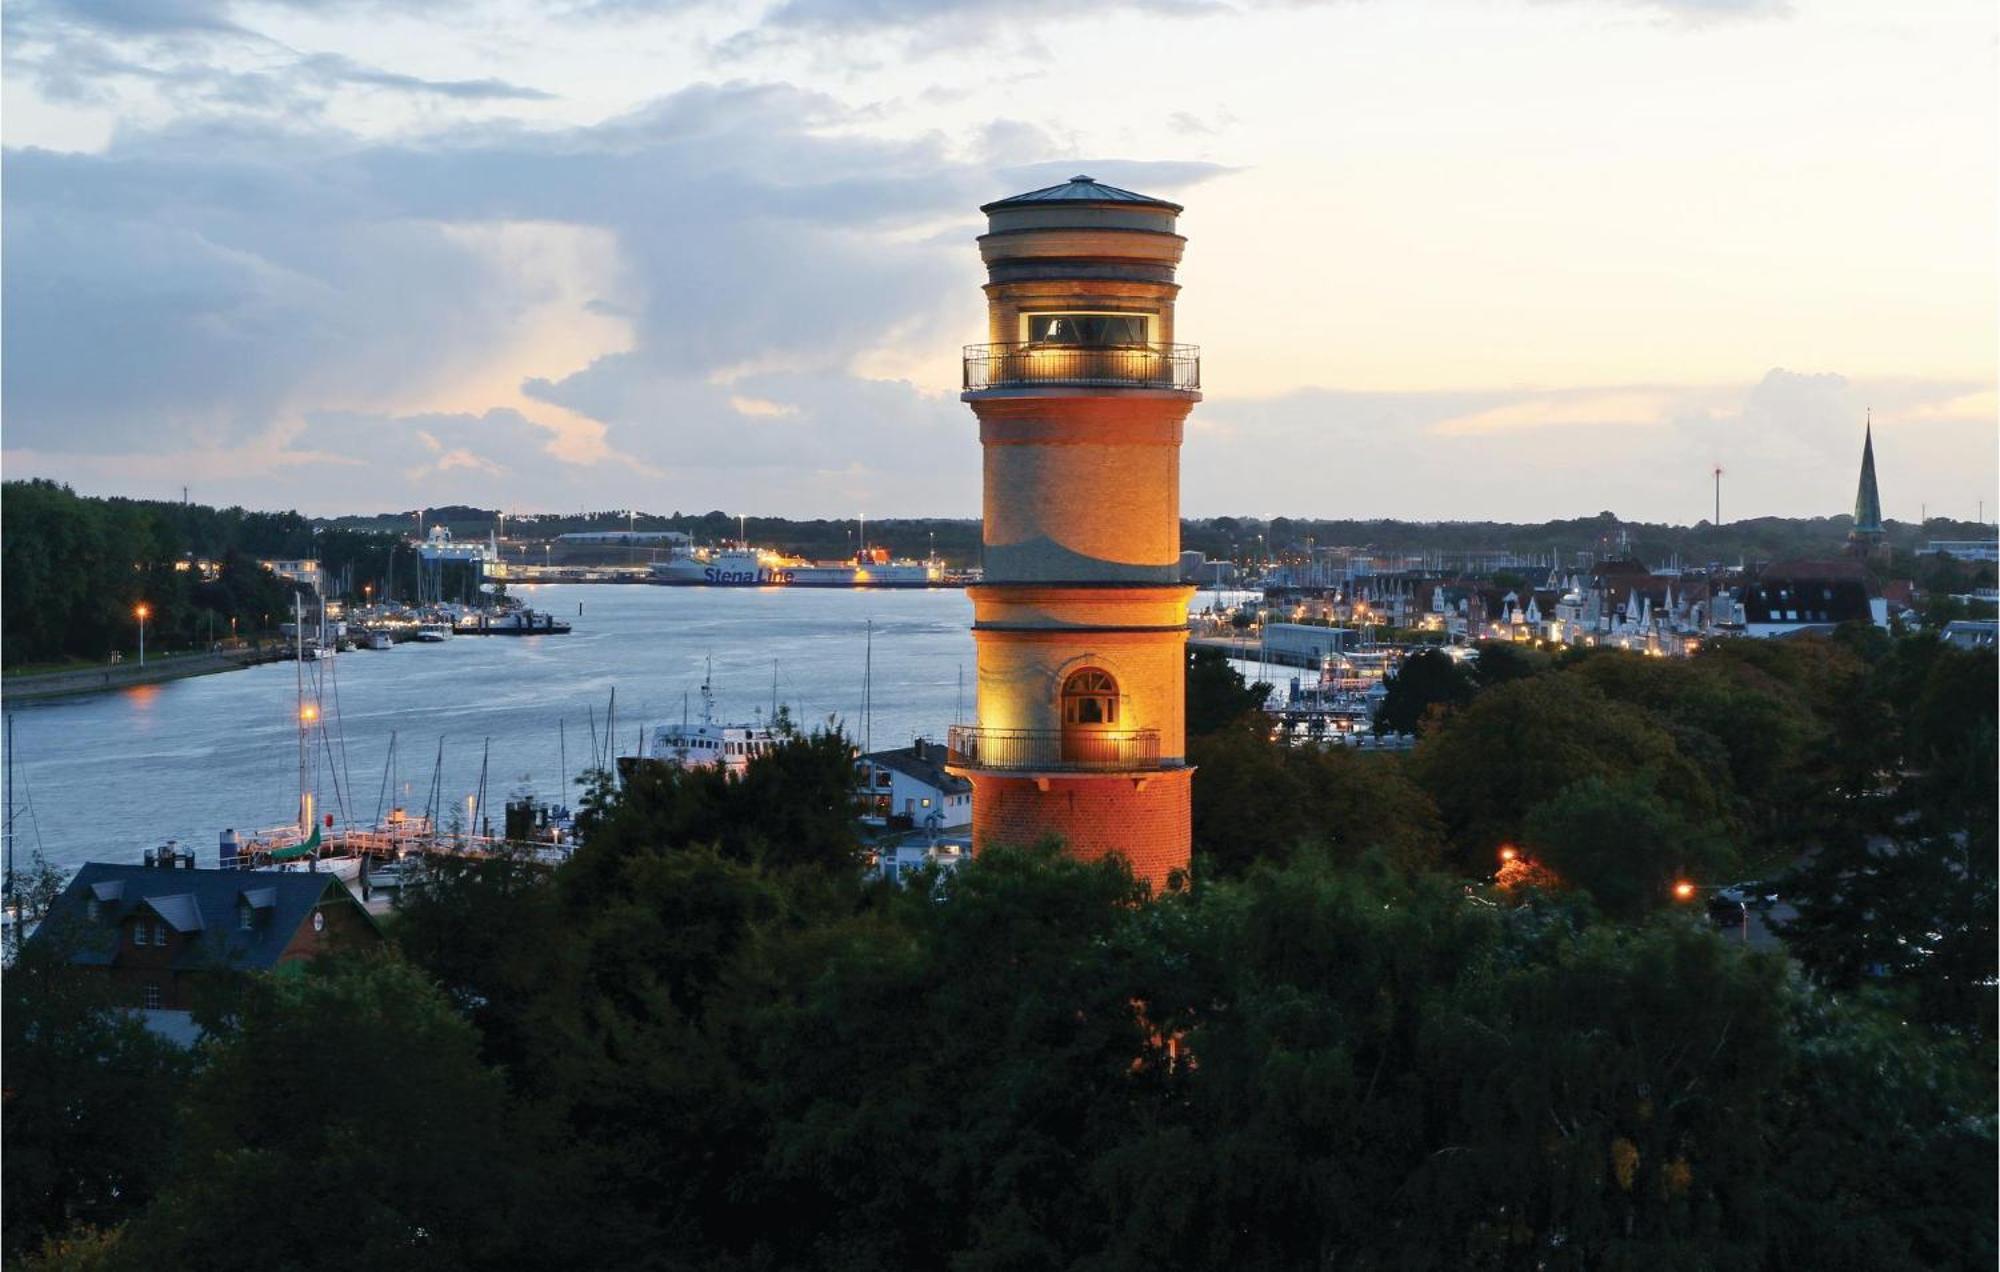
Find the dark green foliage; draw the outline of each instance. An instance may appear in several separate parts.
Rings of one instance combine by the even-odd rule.
[[[615,791],[609,775],[600,773],[584,800],[578,831],[586,846],[578,853],[575,873],[585,884],[580,900],[597,900],[624,858],[687,844],[714,844],[726,857],[776,866],[851,867],[858,862],[859,843],[855,828],[855,774],[853,746],[839,730],[830,729],[792,735],[739,778],[720,766],[690,769],[642,762],[632,765]]]
[[[1899,641],[1853,689],[1838,718],[1834,745],[1847,781],[1838,794],[1838,815],[1789,884],[1800,913],[1785,936],[1802,961],[1833,984],[1852,987],[1873,974],[1908,991],[1910,1009],[1921,1018],[1992,1045],[1995,1039],[1996,857],[1996,699],[2000,694],[1995,658],[1988,652],[1957,650],[1925,636]]]
[[[1409,778],[1404,762],[1395,755],[1361,754],[1342,748],[1288,747],[1275,743],[1261,730],[1248,725],[1189,740],[1189,762],[1197,767],[1193,801],[1193,833],[1197,874],[1238,875],[1258,860],[1282,859],[1301,843],[1323,843],[1345,860],[1378,848],[1410,867],[1435,864],[1443,842],[1435,803]]]
[[[0,493],[0,588],[4,588],[4,637],[0,652],[8,666],[67,658],[103,659],[113,651],[137,649],[136,605],[148,605],[147,644],[155,652],[199,648],[232,635],[248,637],[272,630],[291,614],[293,589],[257,564],[259,559],[316,557],[340,578],[351,578],[358,594],[364,581],[374,581],[378,597],[390,582],[394,536],[331,530],[315,537],[311,523],[296,513],[272,514],[154,501],[84,498],[52,481],[8,481]],[[194,563],[203,559],[220,567],[216,578],[205,581]],[[415,556],[405,549],[401,569],[413,572]]]
[[[4,1190],[4,1249],[9,1260],[73,1226],[112,1226],[141,1210],[169,1178],[176,1136],[175,1103],[189,1058],[112,1004],[113,988],[105,978],[69,967],[61,934],[52,932],[28,946],[4,974],[4,1156],[0,1185]]]
[[[1628,920],[1675,902],[1671,891],[1676,880],[1733,879],[1741,863],[1715,828],[1689,822],[1677,807],[1657,797],[1648,774],[1632,773],[1609,780],[1593,776],[1569,787],[1530,811],[1520,845],[1533,860],[1550,869],[1564,882],[1586,890],[1607,914]]]
[[[120,1227],[99,1238],[79,1227],[44,1266],[1140,1269],[1915,1269],[1991,1267],[1995,1252],[1991,990],[1991,833],[1966,822],[1992,799],[1991,669],[1933,647],[1801,643],[1717,653],[1680,665],[1603,655],[1488,688],[1425,739],[1415,759],[1275,746],[1225,666],[1205,692],[1224,723],[1192,738],[1199,858],[1192,889],[1151,898],[1116,859],[1083,865],[1046,843],[891,885],[861,879],[846,818],[852,756],[839,738],[796,739],[741,780],[634,774],[621,790],[600,779],[588,800],[589,847],[554,872],[504,858],[442,869],[395,920],[403,957],[252,982],[166,1120],[130,1119],[172,1155],[107,1205],[40,1212]],[[1796,941],[1814,975],[1652,904],[1670,872],[1721,873],[1761,794],[1808,812],[1817,798],[1906,847],[1877,883],[1828,847]],[[1490,838],[1509,824],[1572,891],[1510,890],[1507,905],[1431,866],[1449,826],[1491,871]],[[54,1108],[68,1070],[20,1062],[15,971],[8,979],[8,1222],[48,1172],[14,1189],[17,1145],[60,1141],[61,1126],[19,1140],[17,1110]],[[1833,950],[1919,927],[1943,932],[1879,978],[1843,974]],[[136,1159],[119,1123],[82,1155],[71,1195],[103,1197]],[[94,1033],[64,1046],[114,1049]]]
[[[1205,647],[1190,647],[1186,679],[1186,730],[1189,735],[1202,735],[1217,732],[1247,718],[1255,718],[1272,689],[1268,683],[1248,684],[1232,666],[1222,651]]]
[[[476,1033],[417,971],[394,958],[367,957],[251,980],[227,1026],[204,1042],[204,1069],[188,1092],[185,1161],[164,1194],[122,1235],[117,1266],[221,1269],[462,1267],[496,1263],[514,1252],[521,1200],[507,1149],[502,1082],[478,1063]]]
[[[1512,681],[1484,691],[1445,728],[1426,736],[1413,756],[1413,773],[1440,808],[1460,867],[1473,875],[1490,873],[1499,845],[1519,840],[1530,811],[1582,779],[1648,774],[1656,792],[1685,818],[1698,823],[1712,819],[1720,810],[1718,796],[1704,768],[1684,754],[1671,730],[1640,708],[1614,701],[1571,674],[1553,674]]]
[[[1479,641],[1474,647],[1476,655],[1472,665],[1472,680],[1481,688],[1529,678],[1550,670],[1555,665],[1551,654],[1530,648],[1523,643],[1508,641]]]
[[[1423,650],[1406,657],[1387,685],[1387,693],[1373,722],[1376,733],[1416,733],[1422,731],[1433,707],[1448,710],[1462,705],[1471,699],[1478,686],[1453,658],[1439,650]]]

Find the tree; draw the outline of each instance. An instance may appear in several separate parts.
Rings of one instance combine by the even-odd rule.
[[[1996,877],[1996,727],[1996,666],[1991,654],[1953,649],[1927,636],[1908,637],[1876,665],[1868,693],[1880,706],[1863,718],[1875,728],[1848,744],[1868,759],[1869,779],[1843,792],[1843,819],[1828,828],[1817,850],[1791,877],[1788,888],[1799,911],[1784,935],[1801,961],[1835,986],[1850,987],[1873,975],[1909,990],[1911,1011],[1922,1020],[1991,1043],[1996,1034],[1994,1001]]]
[[[397,958],[382,956],[331,961],[246,981],[242,998],[204,1045],[205,1065],[188,1096],[187,1155],[173,1182],[120,1240],[120,1261],[136,1266],[230,1268],[317,1267],[425,1268],[463,1266],[511,1255],[532,1232],[516,1225],[529,1200],[510,1164],[502,1083],[478,1062],[476,1035],[422,976]],[[324,1204],[287,1204],[283,1223],[269,1221],[276,1197],[323,1199]]]
[[[1189,651],[1185,680],[1186,698],[1186,731],[1190,735],[1215,733],[1260,712],[1271,691],[1271,685],[1264,682],[1249,683],[1231,664],[1222,651],[1205,647],[1192,647]]]
[[[75,1225],[110,1227],[140,1211],[169,1179],[176,1135],[174,1114],[189,1057],[177,1047],[148,1030],[136,1014],[112,1005],[112,984],[100,971],[70,965],[71,934],[45,928],[3,974],[6,1095],[4,1109],[5,1171],[0,1173],[5,1208],[4,1249],[10,1259]]]
[[[1529,810],[1520,845],[1532,858],[1551,869],[1565,883],[1584,889],[1608,915],[1631,920],[1672,902],[1674,881],[1684,879],[1717,881],[1733,878],[1739,862],[1723,837],[1713,827],[1691,824],[1676,807],[1657,797],[1650,774],[1630,773],[1610,779],[1593,775]]]
[[[1433,707],[1452,709],[1471,701],[1477,686],[1453,658],[1439,650],[1430,649],[1417,652],[1405,658],[1385,687],[1387,691],[1373,725],[1375,733],[1417,733],[1422,731]]]
[[[1681,752],[1673,735],[1641,709],[1611,700],[1568,673],[1514,681],[1486,690],[1444,726],[1424,737],[1413,756],[1413,774],[1438,804],[1460,868],[1480,875],[1489,872],[1499,844],[1519,840],[1528,811],[1591,775],[1610,779],[1639,772],[1651,773],[1656,793],[1696,824],[1714,819],[1722,807],[1707,775]]]
[[[1550,655],[1513,641],[1488,640],[1476,642],[1473,666],[1473,680],[1482,688],[1532,677],[1548,671],[1555,665]]]

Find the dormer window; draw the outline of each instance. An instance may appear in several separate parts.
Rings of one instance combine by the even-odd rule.
[[[156,945],[163,946],[167,945],[167,925],[163,922],[154,924],[154,940]]]
[[[149,942],[149,925],[143,920],[134,922],[133,931],[133,945],[138,946],[146,946]]]

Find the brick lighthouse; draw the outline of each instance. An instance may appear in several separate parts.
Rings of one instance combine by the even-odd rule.
[[[965,349],[963,397],[979,419],[983,458],[984,581],[973,589],[978,724],[952,729],[947,766],[973,783],[973,850],[1058,836],[1080,858],[1119,854],[1158,892],[1189,865],[1191,776],[1184,757],[1186,611],[1193,589],[1179,580],[1179,456],[1184,420],[1200,396],[1198,349],[1174,343],[1175,272],[1186,241],[1175,230],[1181,206],[1080,177],[983,206],[989,230],[977,240],[987,269],[988,342]]]

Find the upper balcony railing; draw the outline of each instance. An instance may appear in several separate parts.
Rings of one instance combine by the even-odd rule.
[[[1090,346],[1043,343],[970,344],[964,348],[963,386],[966,392],[1043,387],[1099,387],[1142,388],[1192,392],[1200,390],[1200,347],[1181,344]]]
[[[1143,771],[1160,768],[1160,732],[1154,729],[1122,730],[1089,729],[1053,730],[1001,729],[954,725],[948,729],[947,765],[965,769],[1011,772],[1122,772]]]

